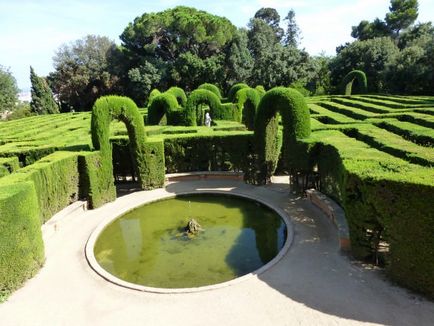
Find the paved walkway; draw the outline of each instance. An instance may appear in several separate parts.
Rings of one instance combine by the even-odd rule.
[[[39,273],[11,296],[7,302],[0,305],[0,322],[1,326],[18,325],[185,325],[191,326],[201,325],[343,325],[367,323],[393,325],[432,325],[434,318],[434,304],[389,283],[380,272],[355,263],[339,253],[336,228],[322,214],[306,200],[289,195],[288,186],[277,177],[274,184],[264,187],[253,187],[237,181],[187,181],[171,183],[164,189],[134,193],[125,196],[96,210],[74,214],[61,218],[57,217],[43,229],[46,247],[46,263]],[[294,241],[286,256],[277,264],[262,274],[231,286],[205,292],[182,294],[154,294],[125,289],[105,281],[90,268],[84,256],[84,248],[89,235],[108,213],[124,209],[133,203],[168,192],[176,193],[195,189],[221,189],[251,194],[268,200],[284,209],[291,218],[294,228]]]

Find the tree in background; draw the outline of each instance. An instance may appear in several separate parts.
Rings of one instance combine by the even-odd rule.
[[[225,82],[224,89],[227,89],[238,82],[248,80],[251,74],[254,62],[251,54],[248,48],[248,31],[244,28],[239,28],[235,34],[233,40],[227,50],[225,65],[224,69],[226,70],[224,74],[226,79]]]
[[[434,64],[434,34],[427,33],[419,37],[408,43],[407,47],[400,51],[400,53],[392,59],[386,68],[385,72],[386,80],[391,80],[390,87],[391,92],[401,94],[434,95],[434,74],[433,70]]]
[[[81,39],[60,47],[53,58],[55,71],[49,74],[48,79],[55,93],[58,97],[61,103],[63,111],[68,111],[73,108],[78,111],[89,110],[91,109],[95,100],[101,96],[111,93],[117,82],[117,77],[110,73],[109,64],[110,57],[116,49],[116,45],[109,38],[93,35],[89,35]]]
[[[136,19],[126,27],[120,37],[122,41],[122,52],[125,63],[122,80],[126,88],[126,93],[141,104],[152,88],[156,87],[163,89],[176,85],[189,91],[194,89],[204,82],[224,83],[225,73],[224,65],[228,51],[236,34],[236,28],[228,19],[210,14],[193,8],[180,6],[157,13],[146,13]],[[143,90],[141,94],[135,92],[131,87],[131,83],[136,84],[136,89]],[[153,86],[151,87],[148,81],[153,81]],[[143,82],[139,88],[140,80]],[[133,75],[130,71],[136,71]],[[158,75],[154,72],[158,71]]]
[[[366,40],[378,37],[382,37],[389,36],[396,40],[398,40],[400,36],[400,32],[410,27],[416,20],[418,16],[418,0],[391,0],[390,3],[389,11],[386,15],[384,21],[377,18],[372,22],[364,20],[360,22],[358,26],[353,26],[351,36],[359,40]]]
[[[254,18],[254,19],[258,19],[264,22],[269,26],[270,26],[274,33],[278,41],[280,42],[284,36],[284,31],[280,26],[280,16],[275,8],[261,8],[255,13]]]
[[[336,57],[332,59],[330,63],[332,85],[339,86],[343,78],[347,73],[353,70],[360,70],[366,73],[368,81],[368,92],[375,93],[387,91],[390,82],[386,80],[383,73],[385,69],[400,52],[394,41],[388,37],[370,39],[365,41],[356,41],[346,46],[342,47]]]
[[[282,85],[288,86],[297,81],[304,85],[308,82],[313,71],[311,60],[307,52],[299,49],[291,44],[282,45],[281,40],[286,40],[295,35],[288,36],[284,34],[280,38],[276,31],[276,26],[280,21],[279,15],[272,15],[273,19],[267,18],[268,16],[264,19],[264,14],[255,14],[255,17],[250,20],[249,24],[248,39],[249,37],[248,46],[254,60],[254,65],[248,82],[253,85],[262,85],[267,88],[271,88],[275,86]],[[294,24],[288,32],[293,33],[298,27]],[[295,24],[294,15],[292,17],[292,23]],[[264,8],[257,11],[263,12]],[[287,16],[291,16],[291,12]]]
[[[59,113],[59,108],[58,104],[54,100],[52,92],[45,78],[37,76],[32,66],[30,68],[31,92],[31,99],[30,106],[31,112],[38,114],[48,114]]]
[[[351,36],[356,39],[361,41],[379,37],[383,37],[390,36],[391,32],[389,28],[386,23],[378,18],[377,18],[372,22],[365,20],[361,21],[358,26],[353,26],[352,29]]]
[[[292,8],[288,13],[284,20],[287,21],[287,27],[286,34],[284,38],[284,43],[286,46],[290,46],[297,47],[298,45],[299,40],[300,36],[300,29],[297,24],[295,20],[295,12]]]
[[[412,25],[416,20],[418,16],[418,0],[391,0],[391,5],[389,8],[389,13],[386,14],[385,21],[388,27],[392,32],[392,36],[397,39],[401,30],[404,30]]]
[[[0,65],[0,112],[7,111],[5,110],[11,111],[14,109],[18,100],[18,94],[19,90],[17,86],[16,81],[11,72],[6,68]]]

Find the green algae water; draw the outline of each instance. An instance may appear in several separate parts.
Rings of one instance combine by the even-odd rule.
[[[269,208],[255,201],[233,196],[209,194],[185,195],[144,205],[121,216],[108,225],[99,236],[94,246],[94,254],[100,266],[113,275],[125,281],[145,286],[163,288],[184,288],[197,287],[225,282],[256,270],[274,258],[283,246],[286,239],[286,225],[279,215]],[[187,236],[183,229],[193,217],[204,229],[194,236]]]

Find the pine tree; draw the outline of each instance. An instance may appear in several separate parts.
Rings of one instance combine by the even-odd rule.
[[[293,9],[291,9],[288,13],[284,20],[288,21],[287,22],[287,29],[285,37],[284,44],[287,46],[292,46],[297,47],[300,36],[300,30],[295,20],[295,13]]]
[[[48,114],[59,113],[59,108],[58,104],[54,100],[52,92],[48,85],[47,81],[42,77],[37,76],[32,66],[30,68],[31,92],[31,101],[30,105],[31,107],[31,111],[37,114]]]

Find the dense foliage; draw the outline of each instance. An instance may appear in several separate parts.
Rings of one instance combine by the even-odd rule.
[[[109,94],[113,93],[118,77],[110,72],[109,65],[115,59],[111,59],[115,50],[115,44],[106,37],[89,35],[84,38],[63,46],[58,49],[53,59],[55,71],[51,73],[48,78],[51,86],[61,103],[63,112],[72,109],[79,111],[90,110],[96,99],[103,95]]]
[[[34,71],[33,67],[30,67],[30,78],[32,87],[31,88],[31,100],[30,104],[31,112],[38,114],[48,114],[59,113],[59,108],[58,104],[54,100],[52,92],[48,85],[47,81],[42,77],[37,76]]]
[[[0,65],[0,113],[7,110],[12,111],[15,107],[18,97],[18,89],[15,78],[14,78],[9,70],[5,68]]]

